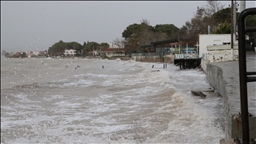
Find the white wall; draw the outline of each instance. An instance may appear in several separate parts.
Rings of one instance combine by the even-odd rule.
[[[72,49],[68,50],[65,50],[64,54],[65,56],[68,55],[73,55],[73,57],[76,53],[76,50]]]
[[[124,48],[124,44],[122,43],[120,47],[116,45],[112,42],[111,42],[109,43],[108,43],[110,48]]]
[[[207,48],[208,45],[212,45],[214,44],[218,45],[222,45],[223,42],[230,42],[231,44],[231,34],[200,34],[199,37],[199,57],[202,57],[202,55],[208,53]],[[238,42],[239,41],[235,40],[235,33],[234,36],[235,44],[236,46]]]
[[[116,53],[110,52],[106,52],[106,56],[109,57],[114,57],[112,56],[120,57],[125,56],[125,53]]]
[[[205,57],[201,58],[210,62],[218,62],[233,61],[233,60],[237,61],[238,59],[238,50],[233,50],[233,56],[232,58],[231,49],[229,50],[220,50],[212,51],[208,51],[208,53],[203,56]]]

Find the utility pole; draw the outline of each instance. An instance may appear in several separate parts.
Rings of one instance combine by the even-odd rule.
[[[236,24],[236,0],[231,0],[231,59],[234,60],[234,36]]]
[[[240,0],[240,14],[244,9],[245,11],[246,5],[246,0]],[[245,27],[246,25],[246,20],[245,22]],[[256,2],[255,1],[255,3],[256,3]]]
[[[240,14],[245,8],[246,4],[246,0],[240,0]]]

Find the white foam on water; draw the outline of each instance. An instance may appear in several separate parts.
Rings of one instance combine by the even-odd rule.
[[[55,70],[65,67],[67,62],[71,65],[80,65],[82,68],[72,72],[60,70],[59,79],[50,79],[46,82],[39,82],[38,86],[33,88],[28,87],[9,90],[3,89],[4,96],[11,95],[12,97],[5,97],[1,103],[2,116],[1,119],[1,140],[5,143],[72,143],[76,142],[97,143],[218,143],[220,139],[224,137],[222,129],[215,120],[219,118],[218,111],[222,110],[220,106],[221,98],[211,97],[204,99],[193,97],[190,91],[192,88],[209,87],[204,74],[198,70],[189,70],[179,71],[177,67],[170,65],[164,70],[162,63],[144,63],[133,61],[109,60],[101,59],[97,60],[87,59],[62,60],[63,66],[53,67],[60,64],[53,59],[47,62],[48,66]],[[103,64],[105,69],[99,70]],[[23,67],[15,65],[17,68]],[[17,91],[22,91],[22,93],[17,93]]]
[[[55,99],[60,99],[65,98],[61,95],[52,95],[50,96],[42,98],[47,101],[51,101]]]
[[[209,114],[209,112],[198,105],[195,105],[195,100],[180,93],[175,93],[172,97],[171,103],[169,105],[169,109],[166,105],[165,109],[161,109],[161,111],[172,111],[170,112],[173,113],[173,116],[169,118],[173,120],[168,122],[168,128],[160,133],[155,137],[151,139],[147,139],[146,143],[149,142],[153,142],[153,143],[161,141],[161,142],[174,143],[196,143],[201,142],[214,143],[218,143],[221,138],[223,138],[223,132],[220,131],[220,127],[216,127],[214,124],[214,115]]]
[[[82,80],[80,79],[74,82],[65,83],[62,85],[66,87],[71,86],[76,86],[87,87],[93,85],[94,82],[92,81],[86,80]]]
[[[30,103],[34,101],[32,101],[27,98],[29,96],[27,94],[21,93],[19,94],[15,94],[17,95],[11,94],[11,95],[16,98],[18,98],[20,102],[26,103]]]

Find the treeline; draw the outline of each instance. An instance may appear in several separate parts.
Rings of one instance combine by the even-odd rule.
[[[177,28],[174,24],[159,24],[155,26],[151,26],[147,20],[142,20],[140,24],[134,24],[130,25],[123,31],[122,36],[124,39],[119,41],[126,43],[128,50],[132,51],[136,51],[137,48],[142,45],[147,45],[151,42],[158,41],[175,38],[176,39],[186,39],[192,41],[199,41],[199,34],[208,34],[208,25],[210,28],[210,34],[231,34],[231,7],[224,8],[224,5],[221,4],[221,2],[217,1],[208,0],[205,6],[197,7],[194,16],[190,20],[185,22],[185,23],[181,28]],[[246,24],[249,28],[256,25],[256,15],[252,15],[247,17]],[[256,33],[251,33],[249,33],[249,37],[254,37],[256,42]],[[238,18],[239,12],[236,12],[236,18]]]
[[[117,38],[113,40],[113,45],[119,47],[123,47],[130,53],[137,51],[140,46],[150,44],[150,42],[159,41],[169,39],[188,39],[192,41],[198,41],[199,39],[198,34],[208,34],[208,26],[210,26],[210,33],[217,34],[231,34],[231,8],[229,7],[225,8],[219,1],[208,0],[206,5],[201,7],[197,7],[194,16],[188,21],[180,28],[179,28],[172,24],[158,24],[154,26],[151,26],[149,21],[143,18],[140,23],[135,23],[130,25],[126,27],[122,33],[122,38]],[[109,47],[109,43],[86,42],[82,45],[76,42],[65,42],[59,41],[49,48],[48,52],[52,55],[59,55],[63,53],[65,49],[74,49],[81,53],[87,53],[94,50],[104,50]],[[249,16],[246,20],[246,26],[256,26],[256,16]],[[249,36],[256,37],[255,33],[249,33]],[[236,17],[240,14],[237,12]]]
[[[76,56],[83,56],[94,50],[101,50],[103,51],[110,46],[109,45],[108,43],[100,43],[100,44],[96,42],[90,42],[88,41],[83,43],[83,45],[82,45],[77,42],[63,42],[61,39],[60,41],[51,46],[48,50],[48,54],[51,56],[62,56],[66,48],[67,50],[74,49],[76,50]]]
[[[208,26],[210,26],[210,33],[217,34],[231,34],[231,9],[230,7],[224,8],[224,7],[220,2],[216,1],[210,1],[208,0],[206,5],[205,6],[200,8],[198,7],[196,11],[195,15],[190,21],[186,21],[184,25],[180,28],[180,34],[182,38],[189,39],[193,39],[198,41],[198,34],[207,34],[208,32]],[[247,26],[255,26],[256,24],[256,16],[254,15],[252,16],[248,16],[246,20],[246,22]],[[238,18],[239,12],[236,12],[236,18]],[[250,36],[255,37],[255,35],[253,36],[253,33],[249,33]]]
[[[122,36],[125,39],[121,39],[117,38],[113,40],[112,44],[117,47],[122,48],[126,48],[128,53],[134,52],[141,45],[148,44],[153,41],[163,40],[165,39],[177,37],[177,35],[175,35],[179,29],[175,25],[171,24],[159,24],[155,26],[150,26],[148,21],[146,20],[142,20],[141,24],[132,24],[130,25],[123,31]],[[86,42],[82,45],[76,42],[64,42],[61,40],[57,42],[48,49],[48,54],[51,56],[62,56],[66,48],[67,50],[71,49],[75,49],[77,54],[75,55],[78,56],[86,55],[90,52],[94,50],[99,50],[103,51],[111,46],[108,43]]]
[[[136,51],[139,46],[143,45],[147,45],[151,43],[151,42],[164,40],[173,38],[177,38],[177,32],[180,30],[175,25],[171,24],[158,24],[152,27],[146,19],[142,20],[140,24],[132,24],[127,27],[126,28],[122,33],[122,37],[125,39],[119,42],[123,42],[128,53]]]

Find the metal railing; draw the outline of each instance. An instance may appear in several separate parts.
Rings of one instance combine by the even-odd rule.
[[[162,56],[169,55],[172,53],[170,52],[163,52],[165,53],[161,52],[163,53],[159,52],[155,52],[157,53],[133,53],[130,55],[135,56]]]
[[[249,116],[248,109],[248,102],[247,83],[250,82],[256,82],[256,77],[248,77],[248,75],[256,75],[256,72],[247,72],[246,63],[246,45],[245,34],[248,32],[256,32],[256,27],[254,27],[246,28],[245,22],[245,18],[250,15],[256,15],[256,8],[249,8],[247,9],[246,9],[239,14],[238,21],[238,36],[239,56],[239,67],[240,87],[240,98],[241,108],[242,128],[242,136],[243,144],[248,144],[250,141],[249,125],[249,121],[248,114]]]

